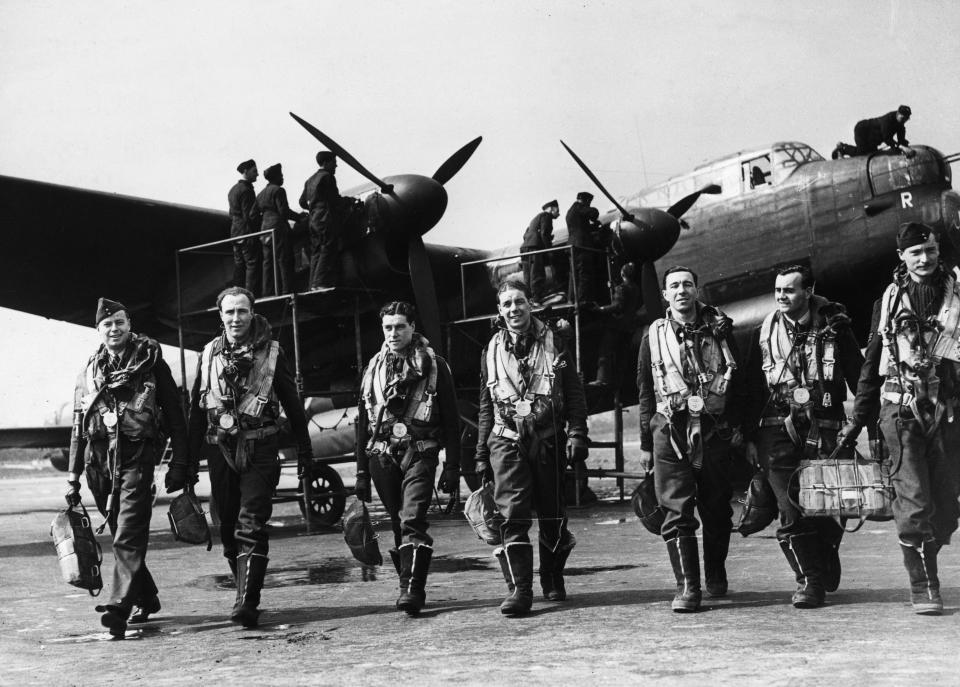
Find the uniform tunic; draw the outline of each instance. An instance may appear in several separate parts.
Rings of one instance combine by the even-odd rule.
[[[302,208],[309,210],[309,224],[311,247],[310,287],[315,288],[336,286],[339,273],[339,255],[342,241],[341,230],[342,218],[338,216],[341,199],[334,174],[321,168],[306,181],[299,202]]]

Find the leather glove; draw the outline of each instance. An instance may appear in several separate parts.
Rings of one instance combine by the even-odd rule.
[[[572,436],[568,438],[567,447],[567,454],[568,464],[573,465],[585,462],[588,456],[588,442],[585,437],[577,436]]]
[[[460,479],[460,470],[458,465],[450,464],[445,464],[443,472],[438,486],[441,491],[451,495],[455,494],[458,490]]]
[[[303,481],[308,481],[312,480],[312,473],[313,457],[311,452],[305,451],[298,451],[298,480]]]
[[[372,498],[370,478],[369,474],[362,472],[358,472],[356,476],[355,493],[356,497],[361,501],[366,502],[370,502]]]
[[[846,447],[855,447],[857,438],[863,427],[855,421],[851,421],[840,429],[837,436],[838,445]]]
[[[475,472],[478,478],[484,483],[493,481],[493,471],[488,456],[481,456],[481,454],[477,454],[475,461]]]
[[[645,450],[641,449],[640,454],[640,464],[643,471],[648,474],[653,472],[654,466],[653,455],[651,450]]]
[[[189,467],[186,463],[178,462],[172,462],[169,467],[164,479],[166,493],[170,493],[184,489],[190,480],[191,476]]]
[[[69,490],[65,495],[65,499],[68,506],[74,507],[81,503],[80,492],[81,485],[79,481],[69,480],[68,482]]]
[[[716,321],[712,326],[712,332],[714,337],[719,340],[725,339],[732,331],[733,325],[732,319],[726,316],[722,316],[716,320]]]
[[[759,456],[757,447],[755,442],[749,441],[745,443],[745,456],[748,464],[755,468],[759,469],[761,466],[759,460]]]

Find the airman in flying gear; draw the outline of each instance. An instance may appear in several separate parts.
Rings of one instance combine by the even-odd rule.
[[[667,315],[653,322],[640,345],[637,374],[641,436],[641,462],[646,471],[653,469],[657,498],[666,516],[660,533],[666,544],[678,587],[671,606],[675,612],[693,612],[699,610],[702,598],[696,508],[703,524],[704,572],[708,596],[725,596],[728,586],[725,564],[732,526],[730,443],[739,431],[743,404],[741,375],[731,320],[716,308],[699,301],[698,276],[688,267],[673,266],[664,273],[662,294],[668,305]]]
[[[875,305],[871,333],[857,389],[852,422],[841,430],[840,441],[852,445],[860,431],[879,415],[879,427],[891,464],[891,479],[895,492],[893,512],[904,562],[909,578],[913,610],[920,615],[940,615],[943,609],[937,559],[941,548],[949,543],[958,525],[960,485],[960,419],[955,418],[960,402],[960,287],[954,274],[945,270],[939,259],[939,240],[932,227],[913,221],[901,226],[896,240],[900,262],[891,282]]]
[[[540,583],[545,598],[554,602],[567,599],[563,571],[576,541],[567,527],[564,480],[565,466],[584,462],[589,452],[584,391],[567,344],[551,327],[532,316],[528,286],[521,281],[507,280],[498,289],[499,326],[481,355],[481,384],[479,406],[476,470],[482,480],[493,481],[494,497],[502,522],[500,529],[503,546],[495,550],[510,593],[499,607],[504,615],[524,615],[532,608],[533,550],[528,534],[536,510],[539,526]]]
[[[95,322],[103,343],[82,369],[76,383],[73,427],[68,465],[70,490],[66,497],[71,506],[79,502],[80,474],[85,470],[88,486],[113,535],[114,566],[111,599],[96,609],[102,612],[101,622],[115,638],[123,639],[128,623],[141,623],[160,610],[157,586],[145,562],[153,502],[153,474],[165,445],[165,432],[170,436],[173,455],[165,485],[169,493],[196,481],[196,467],[189,459],[185,418],[176,384],[155,340],[132,333],[129,313],[122,303],[103,298],[98,301]],[[163,429],[160,420],[161,410],[165,418]]]
[[[459,418],[451,372],[445,360],[436,354],[426,339],[415,330],[415,309],[410,303],[395,300],[379,310],[384,341],[380,351],[370,360],[363,374],[357,424],[357,497],[364,502],[371,500],[370,477],[391,520],[395,541],[390,553],[398,574],[400,591],[396,606],[411,616],[418,615],[425,603],[425,587],[433,552],[433,539],[428,533],[427,512],[431,501],[440,450],[444,449],[445,455],[441,489],[452,494],[457,492],[460,479],[460,441]]]
[[[219,294],[217,304],[224,331],[203,347],[191,396],[189,439],[191,456],[207,456],[213,500],[218,512],[223,553],[235,578],[237,593],[230,620],[246,627],[257,627],[261,592],[268,563],[269,543],[268,522],[272,513],[272,498],[280,476],[278,422],[282,405],[297,447],[299,476],[302,481],[311,479],[312,454],[303,407],[283,349],[271,337],[271,328],[266,319],[254,312],[254,296],[244,288],[230,287]]]
[[[863,357],[850,328],[850,319],[844,306],[814,294],[814,280],[808,268],[798,264],[780,269],[775,281],[776,310],[768,314],[753,335],[746,372],[747,400],[743,429],[749,462],[761,465],[776,497],[781,521],[776,535],[799,584],[791,602],[797,608],[816,608],[823,604],[825,593],[836,591],[840,580],[839,546],[844,530],[833,518],[806,517],[797,509],[799,485],[793,476],[802,459],[815,459],[832,453],[836,447],[836,435],[844,419],[843,403],[848,389],[855,394]]]

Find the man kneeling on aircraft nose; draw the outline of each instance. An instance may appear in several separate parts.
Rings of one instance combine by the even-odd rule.
[[[565,466],[584,462],[589,454],[584,391],[568,346],[550,327],[532,316],[529,287],[521,281],[507,280],[498,288],[498,328],[481,355],[481,380],[475,472],[485,481],[493,481],[494,497],[502,522],[500,528],[503,547],[496,550],[509,593],[499,608],[504,615],[528,614],[532,606],[533,550],[528,533],[536,509],[539,526],[540,581],[545,599],[556,601],[566,600],[563,570],[576,541],[567,527],[565,500]]]
[[[703,555],[707,593],[715,597],[727,594],[726,558],[732,526],[730,442],[738,431],[743,404],[742,390],[731,320],[716,308],[698,301],[697,275],[687,267],[675,266],[665,272],[662,294],[669,307],[666,317],[654,321],[641,343],[638,362],[639,411],[641,434],[641,463],[646,470],[653,469],[657,499],[666,516],[660,533],[666,542],[678,589],[671,605],[674,612],[696,612],[701,605],[700,565],[694,508],[698,509],[703,525]]]
[[[207,455],[212,494],[218,512],[223,553],[235,578],[237,593],[231,620],[246,627],[257,627],[260,598],[268,561],[269,541],[267,525],[272,513],[272,498],[280,477],[278,421],[282,404],[297,448],[300,480],[309,480],[312,461],[311,448],[303,406],[283,351],[278,342],[271,340],[271,328],[266,319],[254,313],[254,296],[245,289],[232,286],[219,294],[217,304],[224,331],[205,346],[200,357],[191,403],[189,441],[191,456]]]
[[[188,459],[186,426],[179,395],[168,366],[162,359],[159,343],[147,337],[133,334],[125,306],[102,297],[97,306],[96,325],[104,343],[85,365],[78,378],[75,393],[74,422],[69,456],[70,490],[65,497],[71,505],[79,504],[80,472],[85,469],[89,487],[113,534],[114,568],[111,600],[96,609],[102,612],[101,622],[114,637],[123,639],[128,622],[144,622],[160,610],[158,589],[145,563],[153,501],[152,489],[154,468],[163,450],[159,411],[165,412],[165,430],[170,433],[173,457],[166,478],[167,492],[177,491],[196,479],[196,468]]]
[[[774,284],[777,309],[768,315],[754,333],[746,371],[747,399],[744,428],[748,460],[764,467],[765,476],[777,499],[781,522],[776,535],[799,585],[791,600],[795,608],[815,608],[823,605],[825,593],[837,590],[841,572],[838,550],[844,529],[830,517],[804,517],[798,508],[799,484],[794,475],[802,459],[813,459],[833,453],[838,431],[844,419],[843,403],[848,389],[855,394],[863,358],[844,307],[814,294],[814,280],[808,268],[793,264],[780,270]]]
[[[389,551],[399,577],[400,594],[395,605],[412,617],[418,614],[425,604],[425,586],[433,551],[426,518],[432,495],[440,448],[445,449],[445,462],[440,487],[449,494],[456,493],[460,478],[460,445],[459,416],[451,373],[445,360],[436,354],[425,338],[415,331],[415,310],[411,304],[395,300],[379,310],[385,344],[370,361],[363,374],[357,424],[357,470],[356,495],[362,502],[371,500],[370,476],[391,519],[395,546]]]

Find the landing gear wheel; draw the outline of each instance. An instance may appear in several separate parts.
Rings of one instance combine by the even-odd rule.
[[[328,527],[336,525],[340,520],[345,509],[346,496],[342,479],[337,471],[327,464],[315,462],[312,467],[311,494],[309,515],[302,499],[298,501],[301,513],[305,517],[309,517],[312,524]]]

